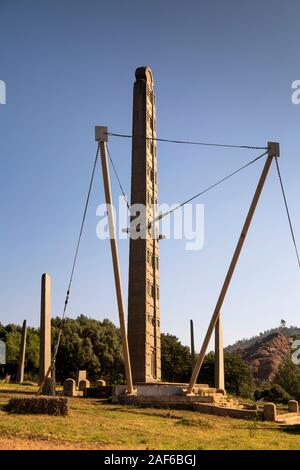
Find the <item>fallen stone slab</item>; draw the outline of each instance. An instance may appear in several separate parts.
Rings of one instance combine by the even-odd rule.
[[[223,407],[215,405],[203,403],[193,404],[193,410],[198,412],[207,413],[219,416],[226,416],[237,419],[246,419],[257,420],[260,416],[258,410],[254,409],[235,408],[227,407]]]

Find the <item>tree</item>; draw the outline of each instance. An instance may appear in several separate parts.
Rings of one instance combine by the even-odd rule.
[[[280,328],[283,328],[281,329],[286,328],[286,321],[283,319],[281,319],[280,324]]]
[[[270,385],[270,384],[266,386],[259,389],[255,390],[254,396],[255,400],[259,400],[263,399],[264,401],[268,401],[276,403],[288,403],[288,402],[291,398],[291,396],[287,393],[283,387],[278,384],[275,384],[271,386]]]
[[[296,365],[288,358],[279,368],[274,378],[273,383],[279,385],[290,395],[296,400],[300,400],[300,367]]]
[[[186,346],[182,345],[177,337],[169,334],[161,334],[161,346],[162,368],[162,380],[169,382],[175,382],[184,383],[189,381],[191,376],[191,358],[190,349]]]
[[[0,323],[0,339],[5,342],[6,340],[6,331],[5,327],[1,324],[1,321]]]
[[[79,369],[86,369],[89,379],[93,381],[100,378],[104,378],[109,383],[124,383],[124,363],[123,359],[120,335],[119,331],[113,323],[108,320],[104,320],[100,322],[81,315],[75,320],[68,318],[61,323],[61,319],[57,318],[52,321],[52,328],[53,348],[56,343],[60,327],[62,323],[62,332],[60,345],[57,356],[56,365],[56,375],[58,380],[61,381],[68,377],[75,378]]]
[[[19,357],[20,348],[21,340],[21,333],[17,331],[11,331],[7,333],[6,338],[6,354],[7,368],[7,372],[9,375],[14,374],[16,373]]]
[[[27,370],[27,375],[30,373],[31,378],[33,379],[38,377],[39,363],[39,352],[40,342],[39,333],[37,329],[31,328],[27,328],[26,354],[25,355],[25,373]]]
[[[251,376],[250,367],[239,355],[235,354],[225,354],[224,358],[225,368],[225,384],[226,390],[230,393],[244,397],[251,397],[253,390],[253,382]]]
[[[1,334],[2,337],[6,343],[6,359],[7,363],[5,367],[5,373],[12,376],[14,378],[17,371],[20,351],[21,337],[21,326],[10,324],[5,327],[5,335]],[[31,328],[27,328],[26,350],[25,355],[25,377],[32,379],[37,379],[38,375],[39,359],[39,335],[38,330]]]
[[[57,340],[60,325],[62,324],[62,331],[61,340],[56,362],[56,377],[58,382],[62,382],[66,378],[70,377],[75,378],[79,369],[86,369],[90,380],[94,381],[99,378],[104,378],[109,383],[124,383],[124,368],[120,335],[118,328],[108,320],[99,321],[90,319],[82,315],[75,320],[67,318],[61,324],[61,319],[57,318],[52,320],[52,352]],[[14,379],[17,369],[21,337],[21,326],[9,325],[5,327],[0,326],[1,339],[6,342],[7,356],[7,364],[4,371]],[[27,328],[27,336],[25,362],[25,377],[34,380],[38,380],[39,356],[39,329]]]
[[[199,375],[197,382],[198,383],[208,384],[209,386],[213,387],[214,385],[214,363],[215,355],[212,351],[205,356]]]
[[[247,363],[238,355],[233,353],[225,353],[224,356],[225,380],[225,388],[229,393],[246,398],[251,397],[253,392],[254,386],[249,367]],[[198,383],[206,383],[213,387],[214,385],[214,368],[215,356],[213,352],[207,354],[204,360],[199,376]]]

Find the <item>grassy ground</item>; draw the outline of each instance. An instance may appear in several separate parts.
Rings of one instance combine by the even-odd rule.
[[[10,415],[0,409],[0,449],[151,449],[267,449],[300,449],[300,428],[296,426],[283,429],[272,423],[254,422],[214,416],[187,411],[171,410],[138,409],[128,406],[113,405],[99,400],[76,398],[70,400],[70,415],[66,418],[35,415]],[[35,388],[0,384],[0,405],[5,404],[12,395],[12,389],[14,395],[23,391],[34,392]]]

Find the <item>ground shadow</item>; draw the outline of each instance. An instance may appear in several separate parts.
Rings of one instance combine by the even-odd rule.
[[[283,432],[294,435],[300,435],[300,424],[297,424],[293,425],[284,425],[280,426],[280,430]]]

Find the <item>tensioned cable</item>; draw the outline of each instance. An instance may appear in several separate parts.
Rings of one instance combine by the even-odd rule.
[[[82,219],[73,262],[67,290],[63,311],[61,319],[61,323],[56,344],[54,348],[54,352],[52,358],[51,364],[41,384],[39,389],[38,394],[42,393],[43,387],[51,372],[52,372],[52,386],[53,394],[55,389],[55,364],[58,351],[60,344],[62,333],[63,323],[65,316],[69,299],[70,292],[75,270],[81,240],[88,207],[92,188],[96,167],[99,154],[100,146],[100,141],[98,144],[94,162],[90,181],[87,196]]]
[[[85,205],[81,224],[73,262],[63,311],[62,317],[62,321],[64,320],[69,299],[70,292],[75,270],[81,240],[88,207],[95,173],[100,147],[100,141],[98,144],[90,181]],[[154,219],[148,224],[148,228],[151,228],[152,224],[182,207],[193,200],[209,191],[248,167],[253,164],[269,152],[265,151],[265,152],[249,162],[230,174],[226,176],[212,185],[198,193],[169,211],[160,215]],[[59,333],[53,356],[51,365],[47,371],[46,378],[48,377],[51,370],[55,372],[55,363],[60,343],[62,332],[62,323],[59,329]],[[122,193],[126,201],[128,209],[130,209],[127,198],[111,156],[108,151],[109,156]],[[39,394],[42,389],[45,380],[45,378],[40,387]],[[298,256],[298,258],[300,267],[300,261]],[[296,251],[298,255],[298,250],[296,250]]]
[[[290,230],[295,251],[299,268],[300,266],[300,259],[299,252],[296,240],[293,226],[292,222],[289,208],[287,200],[286,193],[284,186],[283,181],[280,170],[278,159],[279,158],[275,157],[277,171],[281,188],[282,193],[285,207],[288,219],[289,225]]]
[[[190,141],[176,140],[160,138],[148,137],[143,137],[147,140],[151,140],[154,141],[171,143],[178,144],[184,144],[193,145],[206,146],[232,148],[246,149],[257,150],[267,150],[267,147],[254,146],[244,145],[232,145],[228,144],[210,143],[194,141]],[[107,134],[108,136],[124,138],[128,138],[132,139],[134,135],[116,133],[108,132]]]
[[[116,168],[112,158],[109,150],[108,145],[106,146],[110,162],[111,162],[113,170],[117,180],[122,194],[126,203],[129,213],[130,213],[130,206],[124,190],[120,179]]]
[[[81,240],[89,203],[93,182],[99,153],[100,145],[100,141],[98,144],[94,162],[91,176],[88,191],[85,205],[82,219],[78,238],[74,257],[71,272],[68,286],[66,295],[62,317],[62,321],[64,320],[66,312],[69,299],[70,292],[75,270]],[[56,358],[59,346],[62,333],[62,324],[59,330],[59,333],[52,360],[54,365]]]
[[[266,151],[254,159],[249,162],[228,175],[223,178],[212,185],[196,194],[182,203],[178,205],[172,209],[166,212],[161,214],[155,218],[149,223],[148,228],[151,228],[152,224],[158,221],[172,213],[190,202],[211,190],[240,172],[256,162],[268,153],[267,151]]]

